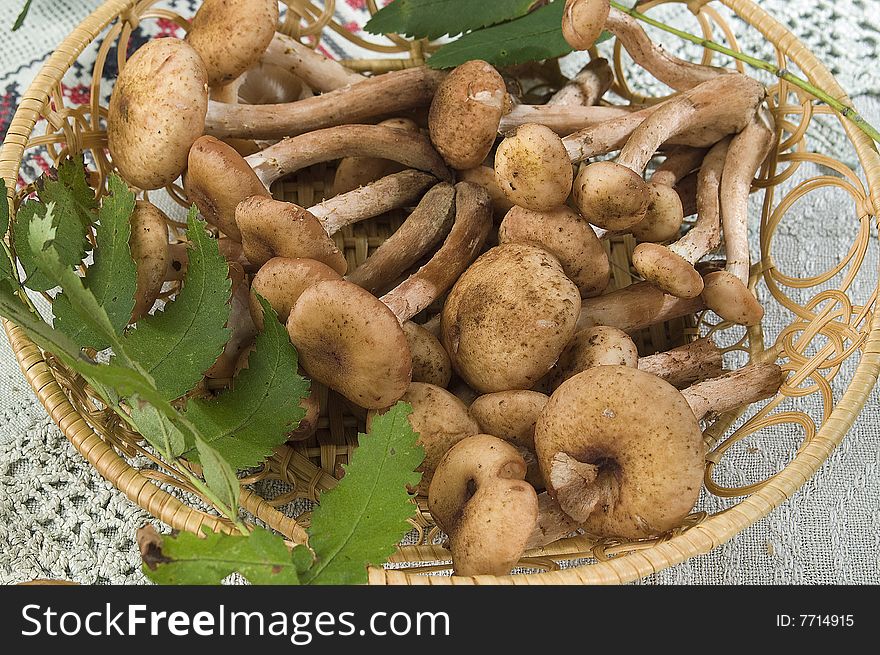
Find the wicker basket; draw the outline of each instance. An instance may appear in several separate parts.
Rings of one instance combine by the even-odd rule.
[[[746,332],[703,316],[689,323],[681,321],[654,328],[639,336],[644,351],[676,346],[696,334],[710,333],[752,359],[778,359],[790,376],[777,396],[744,419],[737,412],[717,418],[704,432],[709,451],[705,479],[707,492],[721,498],[740,499],[717,513],[695,512],[672,534],[631,543],[580,535],[527,554],[521,566],[536,573],[468,578],[424,574],[449,569],[448,552],[435,542],[436,530],[423,506],[414,522],[415,545],[401,546],[391,561],[406,568],[371,569],[371,584],[513,583],[520,584],[624,583],[645,576],[721,545],[781,504],[809,479],[846,435],[876,381],[880,367],[880,323],[872,313],[876,292],[861,305],[849,296],[850,286],[867,250],[880,184],[880,157],[868,137],[844,121],[843,125],[868,185],[847,165],[809,150],[805,137],[816,114],[830,112],[781,80],[771,88],[770,103],[782,132],[776,149],[755,184],[764,194],[760,241],[762,260],[753,267],[752,281],[795,317],[771,347],[765,347],[760,327]],[[127,44],[140,21],[165,20],[186,28],[186,20],[154,5],[154,0],[108,0],[79,26],[49,58],[20,104],[0,153],[0,173],[10,189],[16,184],[25,152],[44,146],[52,159],[87,150],[101,185],[111,168],[105,153],[101,80],[113,44]],[[122,427],[112,412],[104,409],[84,382],[30,342],[20,329],[4,321],[4,328],[27,379],[56,424],[89,463],[135,503],[177,530],[229,529],[215,514],[198,509],[195,497],[175,469],[158,461],[137,436]],[[241,504],[246,510],[295,542],[304,542],[308,513],[294,518],[278,510],[299,498],[312,499],[335,484],[339,463],[347,461],[365,417],[336,394],[321,389],[323,412],[317,435],[307,442],[283,447],[260,469],[242,480]],[[775,267],[770,254],[774,231],[795,201],[824,186],[836,186],[851,196],[861,228],[847,256],[835,268],[803,280],[786,276]],[[369,44],[333,22],[334,1],[327,0],[322,9],[305,0],[286,0],[290,8],[281,30],[311,43],[325,28],[385,57],[347,62],[353,69],[379,72],[421,63],[432,44],[389,35],[383,45]],[[733,445],[760,429],[784,430],[787,426],[804,434],[797,453],[787,466],[759,483],[732,488],[714,482],[713,470]],[[812,82],[844,100],[846,96],[829,72],[794,36],[750,0],[720,0],[775,46],[779,66],[797,68]],[[388,216],[346,229],[335,237],[352,266],[361,263],[400,223]],[[60,78],[101,34],[88,104],[72,107],[61,91]],[[274,194],[306,206],[319,199],[333,168],[319,165],[275,186]],[[704,0],[686,2],[708,39],[718,34],[736,49],[736,39],[719,11]],[[614,287],[633,283],[629,259],[634,242],[621,238],[610,244]],[[780,187],[807,161],[831,170],[783,192]],[[819,393],[825,408],[819,420],[788,406],[788,401]],[[831,383],[849,358],[859,361],[839,398],[832,394]],[[640,98],[627,87],[619,45],[615,47],[616,92],[626,98]],[[267,500],[254,491],[267,479],[286,485],[287,492]],[[785,289],[807,290],[808,301],[795,301]],[[832,290],[826,284],[847,266],[849,271]],[[39,119],[46,118],[46,134],[32,134]],[[118,66],[124,65],[126,48],[117,49]],[[17,191],[15,204],[29,191],[25,187]],[[560,563],[582,560],[577,566],[562,568]],[[182,201],[178,187],[168,191]],[[645,10],[663,1],[644,3]]]

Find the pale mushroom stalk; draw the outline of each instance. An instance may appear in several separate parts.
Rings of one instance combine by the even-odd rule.
[[[304,134],[321,128],[362,122],[383,115],[392,114],[426,105],[431,101],[443,74],[423,67],[419,67],[386,73],[363,81],[358,84],[290,103],[262,105],[242,105],[209,101],[205,117],[204,132],[219,138],[229,137],[267,139]]]
[[[330,195],[338,195],[355,189],[401,169],[400,165],[392,161],[369,157],[347,157],[340,161],[336,169]],[[419,126],[412,120],[401,117],[380,122],[379,125],[412,131],[419,131]]]
[[[548,103],[543,105],[531,105],[521,104],[516,106],[501,118],[497,130],[499,134],[506,135],[523,125],[532,123],[546,126],[560,136],[565,136],[580,130],[608,122],[614,119],[624,120],[628,117],[638,115],[642,117],[653,113],[654,107],[638,110],[626,106],[584,105],[557,105]]]
[[[723,171],[731,140],[726,138],[714,146],[706,156],[698,174],[697,201],[697,220],[689,232],[676,242],[667,246],[645,243],[637,245],[632,257],[634,267],[644,279],[656,285],[664,291],[681,298],[694,298],[703,291],[703,279],[695,269],[694,264],[721,244],[721,215],[719,194]]]
[[[602,97],[612,86],[614,77],[613,72],[607,60],[601,57],[592,60],[582,67],[580,71],[549,99],[547,104],[553,106],[592,106],[597,104]]]
[[[298,299],[290,314],[287,324],[288,333],[299,354],[302,366],[312,378],[327,385],[361,407],[378,409],[392,405],[405,393],[411,382],[413,362],[406,335],[401,325],[427,306],[448,289],[476,256],[489,233],[492,223],[490,202],[486,191],[480,186],[460,182],[456,187],[456,215],[454,224],[443,244],[430,261],[380,300],[359,286],[344,280],[320,282],[306,289]]]
[[[555,500],[548,493],[544,492],[537,495],[538,506],[537,519],[532,531],[526,543],[526,550],[544,547],[576,532],[581,528],[582,524],[569,517]]]
[[[748,365],[720,376],[702,381],[688,387],[681,392],[699,421],[711,414],[719,414],[774,396],[784,381],[785,375],[779,366],[772,363],[757,363]]]
[[[451,180],[451,174],[428,140],[420,134],[381,126],[367,125],[345,125],[317,131],[284,140],[248,157],[242,157],[234,149],[213,137],[205,136],[196,139],[189,152],[187,173],[184,178],[184,187],[187,197],[196,204],[206,220],[234,239],[241,239],[235,219],[235,210],[240,202],[254,195],[270,196],[268,189],[275,180],[311,165],[355,155],[378,157],[399,162],[405,166],[430,173],[443,180]]]
[[[671,350],[639,358],[636,366],[641,370],[661,378],[678,388],[686,387],[700,381],[719,376],[723,373],[722,351],[718,347],[710,338],[701,338]]]
[[[679,298],[665,293],[649,282],[639,282],[600,296],[583,300],[577,324],[577,330],[596,325],[605,325],[615,327],[627,332],[632,332],[656,324],[698,312],[704,309],[705,305],[701,297],[687,299]]]
[[[724,319],[748,326],[757,325],[763,317],[763,308],[748,288],[750,269],[750,258],[748,240],[748,201],[752,180],[773,146],[775,134],[769,112],[761,111],[743,131],[732,139],[722,174],[720,196],[722,225],[727,261],[725,270],[708,274],[704,280],[703,298],[707,306]]]
[[[673,187],[689,174],[700,169],[709,149],[703,148],[695,148],[686,146],[670,147],[666,153],[666,157],[649,178],[651,182]]]
[[[635,62],[659,80],[678,91],[682,91],[731,71],[721,68],[697,64],[675,57],[652,41],[634,18],[610,6],[609,0],[567,0],[562,23],[564,37],[575,49],[586,50],[592,47],[603,29],[613,33]]]
[[[262,56],[261,61],[286,69],[301,79],[311,88],[322,93],[339,89],[362,82],[368,78],[350,70],[335,60],[327,57],[289,36],[276,32]]]
[[[451,228],[455,213],[455,193],[453,187],[446,183],[441,183],[428,191],[415,209],[392,235],[386,239],[365,261],[345,278],[375,294],[389,286],[402,272],[407,270],[422,258],[438,242],[446,236]]]

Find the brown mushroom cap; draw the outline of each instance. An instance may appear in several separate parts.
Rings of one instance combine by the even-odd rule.
[[[403,396],[410,384],[412,361],[406,337],[395,315],[382,303],[368,292],[351,283],[340,280],[319,282],[304,291],[291,312],[287,324],[288,333],[299,354],[301,365],[310,377],[330,387],[361,407],[368,408],[389,407]]]
[[[236,206],[243,200],[252,196],[271,197],[269,192],[242,156],[231,146],[211,136],[202,136],[193,143],[188,156],[188,166],[184,178],[184,188],[187,198],[196,205],[206,221],[220,229],[224,234],[237,241],[241,241],[241,234],[235,219]]]
[[[407,321],[402,326],[408,341],[412,358],[412,377],[413,383],[427,383],[445,388],[449,383],[452,373],[452,366],[448,355],[437,337],[423,327],[411,321]]]
[[[464,181],[473,183],[483,187],[488,191],[496,220],[500,220],[514,205],[507,197],[499,186],[494,171],[491,167],[483,165],[470,169],[458,171],[458,181]]]
[[[751,326],[760,324],[764,314],[764,309],[752,293],[737,276],[725,270],[709,273],[703,278],[704,286],[701,296],[706,305],[723,319],[740,325]]]
[[[431,141],[449,166],[456,169],[469,169],[480,165],[488,155],[495,141],[500,118],[509,110],[510,103],[504,80],[494,67],[484,61],[472,60],[461,65],[452,71],[440,85],[431,104],[428,121]]]
[[[281,322],[286,324],[291,310],[305,289],[319,282],[329,280],[341,280],[341,274],[321,262],[312,259],[275,257],[266,262],[252,279],[249,309],[253,320],[259,330],[263,330],[263,309],[257,298],[257,294],[263,297],[273,308]]]
[[[577,332],[562,352],[556,364],[556,369],[551,385],[555,389],[566,380],[583,371],[596,366],[605,366],[609,365],[620,366],[637,367],[639,359],[637,347],[627,333],[615,327],[599,325]]]
[[[444,306],[441,322],[441,340],[457,371],[471,387],[484,393],[514,389],[530,389],[551,367],[574,332],[581,303],[579,290],[565,275],[557,259],[545,251],[529,244],[505,244],[492,249],[477,259],[455,284]]]
[[[647,242],[663,242],[677,238],[680,232],[684,216],[684,212],[681,198],[672,186],[653,182],[647,184],[649,201],[645,217],[629,229],[637,240]]]
[[[413,410],[409,417],[412,429],[419,434],[418,443],[425,449],[425,458],[417,470],[423,474],[417,491],[426,496],[436,469],[446,452],[460,441],[480,432],[477,422],[469,415],[467,406],[451,393],[436,385],[413,382],[400,400],[410,404]],[[368,422],[373,417],[371,412]]]
[[[134,186],[146,190],[159,189],[173,182],[186,167],[189,150],[195,140],[203,134],[208,102],[207,77],[204,65],[195,50],[181,39],[163,38],[149,41],[132,55],[119,75],[114,87],[109,104],[107,133],[108,145],[113,163],[124,179]]]
[[[593,162],[581,168],[574,182],[573,191],[573,200],[580,213],[591,223],[607,230],[628,230],[645,218],[650,200],[648,185],[640,175],[628,167],[609,161]]]
[[[574,49],[583,51],[592,48],[602,32],[610,11],[610,0],[567,0],[564,10],[562,22],[562,31],[565,39]]]
[[[703,279],[700,275],[688,261],[665,246],[652,243],[642,243],[635,247],[632,256],[632,262],[634,267],[645,280],[657,286],[665,292],[680,298],[694,298],[700,295],[704,286]]]
[[[130,246],[131,256],[136,265],[136,282],[135,305],[132,312],[132,321],[136,321],[149,312],[158,297],[164,283],[170,257],[169,252],[168,229],[167,218],[163,212],[147,201],[137,201],[133,212],[130,218],[131,228]]]
[[[519,242],[533,243],[553,254],[559,261],[565,273],[578,287],[582,297],[598,295],[607,287],[611,275],[610,264],[602,243],[589,223],[576,212],[567,206],[541,212],[534,212],[515,205],[506,215],[500,226],[498,236],[500,243]]]
[[[599,366],[582,372],[563,383],[553,394],[536,426],[535,440],[538,458],[549,491],[569,516],[584,523],[587,531],[596,535],[637,538],[660,534],[678,526],[695,505],[702,485],[705,451],[701,431],[692,410],[682,394],[665,381],[635,368],[619,366]]]
[[[535,491],[523,478],[527,468],[515,447],[491,435],[474,435],[460,442],[447,452],[436,471],[429,490],[428,504],[433,518],[450,537],[450,546],[455,572],[459,575],[475,575],[482,574],[503,575],[509,573],[525,551],[526,544],[537,522],[538,502]]]
[[[279,17],[278,0],[204,0],[193,18],[186,41],[197,51],[205,65],[208,75],[208,81],[211,86],[221,85],[232,81],[258,62],[274,36]]]
[[[293,204],[262,196],[252,196],[243,201],[236,207],[235,216],[240,232],[245,256],[254,265],[261,266],[274,257],[313,259],[324,263],[342,275],[347,269],[347,262],[318,219],[305,209]]]
[[[548,127],[535,124],[524,124],[501,142],[496,150],[495,163],[495,172],[498,185],[510,201],[517,205],[536,211],[556,208],[564,204],[572,190],[573,173],[570,158],[560,138]]]
[[[475,399],[469,408],[470,415],[477,421],[481,432],[495,436],[514,445],[526,463],[527,469],[525,480],[537,489],[544,489],[544,484],[535,454],[534,437],[535,424],[549,399],[548,395],[528,390],[516,390],[485,394]]]

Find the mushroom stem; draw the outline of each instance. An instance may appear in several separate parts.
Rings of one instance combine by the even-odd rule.
[[[209,101],[205,121],[205,133],[218,137],[273,138],[303,134],[317,129],[359,122],[380,116],[428,105],[431,101],[443,74],[424,67],[418,67],[388,73],[314,97],[289,103],[264,105],[242,105]]]
[[[505,135],[525,124],[540,124],[549,128],[559,135],[564,136],[580,130],[608,122],[615,119],[622,119],[639,114],[642,118],[656,111],[654,106],[637,111],[630,107],[620,106],[570,105],[558,105],[549,103],[544,105],[518,105],[500,119],[498,133]]]
[[[748,283],[750,263],[748,243],[748,202],[749,192],[753,178],[768,154],[773,144],[774,133],[769,112],[761,112],[731,141],[721,180],[721,214],[727,260],[726,270],[741,280],[744,284]]]
[[[665,159],[657,168],[651,176],[651,182],[673,187],[690,173],[699,169],[707,153],[707,149],[684,146],[669,148]]]
[[[765,96],[765,88],[754,79],[740,74],[730,74],[708,80],[660,104],[573,133],[562,140],[573,164],[620,148],[649,117],[653,119],[652,133],[647,126],[641,130],[641,136],[620,156],[624,161],[631,160],[635,162],[644,157],[652,142],[656,144],[647,155],[653,155],[659,145],[665,143],[698,147],[710,147],[727,135],[740,132],[752,119],[756,109]],[[687,122],[680,119],[681,115],[688,116]],[[664,119],[653,118],[659,112]]]
[[[533,530],[526,544],[526,549],[540,548],[550,544],[570,535],[578,530],[582,524],[576,521],[566,514],[560,506],[547,492],[537,494],[538,507],[537,520]]]
[[[340,125],[287,138],[261,152],[244,158],[267,188],[276,180],[311,165],[350,156],[368,156],[396,161],[408,167],[429,172],[444,181],[452,182],[452,177],[444,162],[432,147],[429,140],[419,133],[374,125]]]
[[[443,244],[430,260],[416,272],[380,299],[397,317],[402,324],[426,308],[443,293],[450,288],[478,255],[492,227],[492,208],[488,193],[483,187],[467,182],[461,182],[455,186],[455,221]]]
[[[716,377],[723,372],[722,352],[710,338],[702,338],[671,350],[644,357],[639,358],[638,363],[639,369],[657,376],[679,388],[685,387],[702,380]]]
[[[433,175],[415,170],[408,170],[389,175],[367,185],[324,201],[307,209],[320,221],[329,235],[333,235],[341,229],[352,224],[411,204],[419,200],[427,189],[435,184],[437,180]]]
[[[610,88],[613,83],[614,77],[613,72],[607,60],[603,58],[596,58],[587,63],[582,69],[548,100],[547,104],[555,106],[594,106]]]
[[[408,269],[423,257],[437,242],[448,234],[454,218],[455,201],[455,192],[452,186],[442,182],[427,192],[416,208],[396,231],[373,252],[364,263],[346,277],[350,281],[374,293],[386,288],[404,271]]]
[[[276,32],[260,61],[281,67],[296,75],[314,90],[322,93],[339,89],[362,82],[368,78],[350,70],[338,62],[322,55],[294,38]]]
[[[704,302],[700,297],[684,299],[667,294],[650,283],[640,282],[598,297],[583,300],[577,324],[578,330],[597,325],[604,325],[618,328],[627,332],[633,332],[639,329],[698,312],[705,308]]]
[[[721,376],[709,379],[690,386],[681,392],[699,421],[711,413],[719,414],[775,395],[785,379],[785,374],[777,364],[770,363],[751,364]]]

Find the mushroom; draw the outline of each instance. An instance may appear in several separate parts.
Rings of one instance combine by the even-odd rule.
[[[571,377],[589,368],[602,365],[616,365],[636,367],[657,376],[679,388],[722,373],[722,353],[709,338],[700,339],[675,349],[645,357],[638,357],[637,349],[628,334],[616,328],[601,325],[582,330],[575,334],[558,359],[550,385],[554,389]]]
[[[293,204],[271,199],[261,194],[245,199],[235,207],[235,221],[245,255],[252,264],[259,266],[273,256],[310,257],[323,261],[343,273],[347,270],[347,264],[331,237],[343,227],[409,204],[421,196],[424,190],[436,182],[436,178],[420,171],[402,171],[388,176],[370,184],[306,209]]]
[[[553,393],[536,426],[535,441],[539,463],[550,495],[557,500],[565,513],[595,535],[639,538],[661,534],[679,525],[695,504],[701,488],[704,469],[705,449],[698,421],[709,411],[724,411],[772,395],[782,382],[782,370],[774,364],[751,366],[679,392],[670,384],[637,368],[622,366],[599,366],[584,371],[567,380]]]
[[[452,373],[451,363],[448,355],[437,338],[423,327],[411,321],[406,321],[402,327],[406,336],[412,358],[412,379],[414,383],[428,383],[444,389],[449,383]]]
[[[543,489],[544,485],[535,454],[534,435],[535,425],[549,398],[546,394],[528,390],[516,390],[491,393],[476,397],[467,410],[479,425],[479,432],[493,435],[515,446],[526,463],[527,471],[524,479],[536,489]]]
[[[251,282],[249,306],[252,319],[258,330],[263,330],[263,310],[257,296],[261,296],[269,303],[282,323],[286,323],[291,310],[305,289],[319,282],[329,280],[340,280],[341,276],[338,271],[319,261],[305,258],[274,257],[261,266]]]
[[[450,167],[463,170],[477,167],[487,158],[494,144],[501,117],[510,110],[511,104],[504,80],[494,67],[482,60],[471,60],[455,68],[439,86],[430,107],[429,126],[431,141]]]
[[[397,277],[416,263],[438,242],[446,236],[451,228],[455,213],[455,192],[451,184],[442,183],[435,186],[426,193],[415,209],[392,235],[385,240],[364,262],[345,278],[373,293],[384,290],[395,281]]]
[[[170,257],[168,238],[168,217],[151,203],[142,200],[136,202],[134,210],[130,218],[131,232],[129,243],[131,256],[136,266],[136,282],[135,303],[130,321],[135,322],[147,314],[152,308],[160,293],[165,280]]]
[[[595,58],[582,67],[580,71],[549,99],[547,105],[559,107],[570,106],[594,106],[610,88],[614,79],[613,72],[607,60],[603,58]]]
[[[224,379],[233,377],[243,352],[250,348],[258,332],[250,314],[249,305],[250,294],[247,276],[240,267],[234,264],[229,264],[229,276],[232,280],[231,308],[227,326],[230,332],[230,336],[221,354],[211,368],[205,372],[205,377],[209,379]]]
[[[433,149],[427,139],[418,134],[381,126],[365,125],[347,125],[321,130],[284,140],[244,159],[233,148],[210,136],[201,137],[193,143],[188,158],[188,168],[184,180],[184,188],[188,198],[195,203],[206,220],[231,237],[236,237],[235,209],[242,200],[255,195],[269,196],[269,188],[274,181],[308,166],[352,155],[379,157],[398,161],[407,167],[428,172],[443,180],[451,180],[451,175],[440,157]]]
[[[681,298],[694,298],[703,291],[703,279],[693,266],[697,261],[720,245],[721,233],[719,192],[722,172],[730,143],[730,138],[725,138],[713,147],[706,156],[698,176],[697,205],[697,221],[688,233],[670,246],[648,243],[639,244],[633,252],[632,259],[633,266],[644,279],[654,284],[666,292]]]
[[[590,224],[571,208],[564,205],[550,211],[535,212],[515,205],[507,214],[499,227],[498,238],[501,244],[517,242],[532,243],[553,254],[558,260],[565,274],[578,288],[582,297],[596,296],[604,291],[610,279],[611,269],[605,249]]]
[[[576,204],[585,218],[608,230],[628,229],[644,217],[648,203],[647,185],[641,177],[646,163],[663,143],[701,147],[711,146],[725,136],[739,132],[750,122],[765,94],[764,87],[749,77],[736,73],[711,79],[658,105],[586,128],[561,139],[546,127],[538,132],[527,124],[519,128],[498,146],[495,168],[499,186],[512,201],[533,210],[553,208],[565,202],[564,184],[557,181],[549,192],[542,190],[541,181],[553,174],[564,176],[562,149],[571,164],[623,148],[616,162],[597,162],[582,168],[575,182],[574,195]],[[498,155],[510,153],[510,162]]]
[[[747,326],[758,325],[763,317],[763,308],[748,288],[750,268],[750,258],[748,242],[748,198],[752,179],[773,146],[775,136],[769,112],[761,112],[743,131],[732,139],[722,174],[720,191],[721,215],[727,261],[725,270],[706,274],[702,297],[707,306],[724,319]]]
[[[646,327],[699,312],[705,308],[703,300],[699,297],[687,299],[677,297],[667,294],[649,282],[639,282],[596,297],[583,299],[577,322],[577,330],[598,325],[604,325],[618,328],[626,332],[633,332]]]
[[[604,29],[615,35],[636,63],[664,83],[678,91],[687,90],[701,83],[731,71],[726,69],[691,63],[673,56],[652,41],[632,16],[610,6],[609,0],[567,0],[563,15],[562,30],[565,39],[575,50],[590,50]]]
[[[339,195],[356,189],[402,169],[400,165],[390,160],[372,157],[348,157],[341,160],[336,170],[331,195]],[[410,119],[404,118],[394,118],[377,123],[382,126],[414,132],[418,131],[418,125]]]
[[[501,221],[508,211],[515,206],[507,197],[497,184],[494,169],[489,166],[483,165],[477,167],[465,170],[458,171],[457,178],[461,181],[466,181],[474,183],[484,187],[488,192],[490,196],[496,221]]]
[[[429,489],[428,506],[435,521],[449,536],[449,542],[455,573],[459,575],[503,575],[510,572],[522,555],[538,517],[538,504],[536,491],[524,480],[526,465],[515,447],[491,435],[475,435],[458,443],[446,453],[436,471]]]
[[[173,182],[186,166],[188,153],[195,139],[205,133],[221,137],[264,138],[295,135],[330,126],[352,123],[393,111],[400,111],[428,103],[433,96],[440,74],[423,68],[396,71],[375,77],[356,85],[293,103],[266,105],[244,105],[221,103],[208,100],[207,71],[197,52],[186,42],[171,37],[150,41],[135,52],[120,73],[112,93],[108,111],[108,145],[114,163],[126,180],[141,189],[157,189]]]
[[[491,249],[476,260],[458,280],[446,300],[441,317],[441,342],[452,360],[454,370],[472,387],[481,393],[530,388],[549,370],[574,332],[581,303],[580,292],[565,274],[558,260],[546,251],[526,243],[507,243]]]
[[[319,282],[304,291],[291,311],[287,324],[288,333],[299,353],[302,366],[312,378],[334,389],[359,406],[367,408],[389,407],[403,395],[411,381],[412,359],[406,336],[400,325],[424,309],[449,287],[479,252],[491,226],[491,212],[487,193],[479,186],[460,182],[456,187],[456,219],[444,243],[428,263],[379,300],[355,284],[343,280]]]
[[[480,432],[477,422],[469,415],[467,406],[447,390],[432,384],[412,382],[400,400],[411,405],[412,409],[409,419],[412,429],[419,435],[417,443],[425,449],[425,458],[417,470],[422,476],[417,489],[420,494],[427,495],[432,478],[442,458],[447,451],[462,440]],[[368,428],[373,417],[384,410],[368,412]]]

